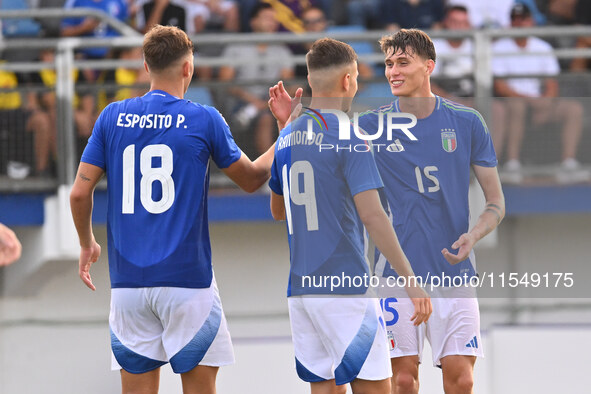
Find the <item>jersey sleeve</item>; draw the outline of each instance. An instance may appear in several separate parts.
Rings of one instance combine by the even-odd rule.
[[[351,146],[358,150],[352,149],[351,152],[347,151],[341,151],[342,163],[342,167],[344,175],[350,191],[353,196],[364,191],[372,189],[378,189],[383,187],[383,183],[378,171],[371,148],[371,144],[368,142],[355,137],[351,139]],[[353,135],[353,130],[350,131]]]
[[[472,122],[471,154],[470,161],[471,164],[485,167],[493,167],[497,166],[497,158],[489,131],[484,120],[480,114],[476,113],[473,117]]]
[[[283,195],[283,192],[281,182],[281,174],[279,169],[279,165],[277,160],[277,156],[275,156],[271,168],[271,176],[269,180],[269,186],[271,190],[275,193],[279,195]]]
[[[97,166],[106,171],[105,133],[104,129],[109,123],[109,114],[111,106],[107,106],[101,113],[96,121],[91,135],[81,157],[81,162],[83,162]]]
[[[217,166],[222,169],[228,167],[240,158],[242,154],[242,152],[235,142],[227,123],[223,117],[215,108],[205,106],[210,116],[210,128],[209,126],[210,136],[209,140],[210,146],[210,152],[213,159]]]

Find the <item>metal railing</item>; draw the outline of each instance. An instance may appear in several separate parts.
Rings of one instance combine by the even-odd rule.
[[[108,24],[124,35],[108,39],[86,38],[64,38],[60,39],[28,38],[5,39],[1,41],[0,48],[6,50],[38,50],[46,48],[54,48],[56,52],[55,63],[27,62],[0,63],[0,70],[27,72],[50,68],[55,68],[57,76],[56,89],[58,116],[58,145],[57,180],[59,184],[70,184],[74,181],[76,167],[75,126],[74,128],[72,103],[75,95],[75,84],[71,77],[73,69],[113,69],[119,67],[141,67],[141,60],[134,61],[110,59],[100,60],[75,60],[75,51],[84,48],[102,47],[113,48],[141,47],[143,37],[130,27],[97,10],[83,9],[66,10],[58,9],[44,9],[24,11],[0,11],[0,19],[9,18],[50,18],[76,16],[93,16]],[[541,27],[522,29],[447,31],[438,30],[429,32],[431,38],[465,38],[472,39],[474,43],[474,65],[475,97],[481,99],[492,98],[493,74],[491,65],[493,56],[491,48],[493,40],[502,37],[524,37],[533,36],[542,37],[591,36],[591,26],[572,26],[570,27]],[[388,32],[374,31],[366,32],[341,32],[311,33],[295,35],[290,33],[266,34],[206,34],[191,36],[198,48],[231,44],[262,43],[304,43],[328,36],[348,42],[363,41],[374,43]],[[212,57],[196,56],[195,61],[197,66],[217,67],[222,66],[238,66],[244,62],[265,63],[263,58],[245,58],[235,59],[218,56]],[[591,49],[570,48],[553,50],[557,58],[571,58],[576,57],[591,58]],[[373,53],[359,55],[360,62],[379,64],[383,62],[383,55],[377,50]],[[12,183],[0,183],[0,188],[14,190],[21,187]],[[304,56],[297,56],[293,59],[296,64],[305,64]],[[229,83],[210,82],[207,86],[227,86]],[[383,76],[376,80],[382,82]]]

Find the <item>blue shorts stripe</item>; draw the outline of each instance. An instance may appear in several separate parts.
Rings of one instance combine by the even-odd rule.
[[[327,380],[316,375],[307,369],[296,357],[295,362],[296,360],[296,370],[298,375],[303,381],[311,383],[316,382],[321,382]]]
[[[337,385],[345,384],[354,380],[359,373],[369,354],[374,342],[378,326],[378,321],[375,310],[372,303],[368,303],[364,318],[360,327],[356,335],[347,348],[339,366],[335,370],[335,381]]]
[[[192,340],[170,359],[170,363],[172,368],[175,373],[184,373],[190,371],[199,364],[207,352],[214,340],[218,332],[221,323],[222,315],[222,311],[220,302],[218,298],[214,296],[214,302],[209,315],[204,323]]]
[[[111,345],[114,356],[121,367],[127,372],[137,374],[148,372],[157,368],[167,363],[166,361],[162,361],[156,360],[146,357],[134,352],[128,348],[124,346],[111,329]]]

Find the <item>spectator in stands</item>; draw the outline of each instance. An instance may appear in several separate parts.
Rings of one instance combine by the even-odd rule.
[[[562,126],[562,163],[557,176],[560,182],[575,182],[589,179],[589,173],[581,169],[580,163],[575,159],[577,147],[581,137],[583,122],[583,108],[579,102],[571,99],[558,98],[558,83],[554,77],[560,73],[559,65],[552,48],[547,42],[535,37],[507,38],[498,40],[493,47],[493,53],[515,53],[513,56],[496,56],[492,65],[494,74],[497,78],[494,85],[497,96],[513,98],[507,105],[507,151],[507,161],[504,167],[503,177],[506,182],[520,183],[523,178],[519,159],[528,112],[531,112],[531,124],[537,127],[552,122],[559,122]],[[510,15],[512,27],[531,27],[535,24],[528,7],[522,4],[516,4],[512,9]],[[496,150],[500,158],[505,145],[504,136],[498,136]],[[511,75],[532,75],[532,77],[502,79]],[[540,53],[534,56],[523,56],[528,53]]]
[[[449,98],[458,101],[458,98],[474,97],[475,92],[473,75],[474,71],[474,66],[473,55],[474,49],[472,39],[434,39],[433,41],[437,55],[437,61],[432,76],[450,78],[445,80],[437,79],[437,82],[432,82],[432,90],[435,94]],[[445,30],[467,30],[471,28],[468,10],[464,5],[455,5],[446,8],[445,15],[442,25]],[[474,105],[468,104],[464,104],[471,107]]]
[[[591,25],[591,1],[583,1],[579,0],[577,4],[575,13],[576,17],[576,23],[584,25]],[[572,62],[570,66],[571,71],[586,71],[591,70],[591,58],[575,58]],[[591,48],[591,37],[582,36],[577,38],[576,47],[579,48]]]
[[[305,27],[302,20],[302,12],[306,9],[312,6],[320,6],[322,5],[320,0],[245,0],[241,2],[241,6],[243,9],[243,13],[249,17],[252,13],[252,11],[257,5],[259,1],[269,4],[276,11],[276,18],[279,23],[279,31],[290,31],[296,33],[301,33],[305,31]],[[244,27],[248,27],[248,23],[246,23]]]
[[[512,6],[518,3],[525,4],[530,10],[537,24],[541,25],[545,23],[545,16],[540,12],[536,6],[535,0],[497,0],[493,1],[487,0],[450,0],[448,5],[461,5],[467,8],[469,12],[470,20],[471,25],[476,28],[502,28],[510,26],[510,20],[509,16]]]
[[[14,72],[6,70],[0,70],[0,89],[11,89],[11,91],[0,92],[0,172],[6,172],[11,178],[20,179],[27,177],[31,170],[31,162],[30,147],[27,136],[24,132],[27,116],[26,112],[22,107],[22,101],[21,94],[17,91],[12,89],[17,89],[23,80]],[[40,129],[39,136],[42,136],[44,130]]]
[[[136,13],[136,28],[143,33],[149,31],[155,24],[175,26],[190,34],[195,34],[195,18],[200,26],[204,26],[204,20],[200,21],[200,12],[204,12],[205,6],[201,4],[191,3],[195,6],[189,11],[189,4],[184,0],[138,0],[135,5]]]
[[[324,12],[320,7],[312,6],[302,12],[302,21],[307,32],[313,32],[317,33],[326,31],[328,27],[328,21]],[[373,68],[366,63],[359,63],[358,68],[360,78],[370,78],[374,76]],[[312,45],[312,43],[307,43],[291,48],[295,55],[303,55],[307,53]],[[306,64],[295,66],[295,76],[299,78],[306,78],[308,74]],[[361,53],[357,52],[358,56]],[[356,43],[352,43],[353,46]]]
[[[93,17],[89,17],[81,18],[65,18],[62,22],[61,36],[66,37],[91,37],[102,38],[118,36],[118,32]],[[127,2],[124,0],[67,0],[64,7],[67,9],[80,8],[93,8],[103,11],[112,17],[126,23],[128,16]],[[108,48],[88,48],[80,51],[86,58],[97,59],[104,58],[107,54]]]
[[[433,39],[437,55],[437,61],[432,76],[431,86],[433,93],[460,103],[469,107],[475,107],[477,103],[474,99],[475,95],[474,66],[473,56],[474,50],[472,39]],[[443,24],[443,28],[447,30],[467,30],[471,28],[468,10],[463,5],[455,5],[446,8]],[[503,130],[495,131],[504,126],[498,121],[506,118],[505,108],[501,100],[492,100],[490,108],[492,115],[487,123],[491,126],[493,142],[499,136],[503,136]],[[489,108],[482,108],[480,113],[488,113]]]
[[[141,96],[149,90],[149,76],[143,64],[137,67],[118,67],[117,69],[105,70],[102,74],[100,79],[102,83],[115,84],[122,87],[115,89],[110,88],[106,90],[106,94],[103,102],[99,103],[99,108],[104,108],[107,104],[111,102],[124,100],[129,98]],[[134,47],[120,50],[117,56],[118,59],[130,61],[135,60],[143,60],[142,50],[141,47]],[[145,84],[145,87],[132,86],[133,85]]]
[[[381,15],[383,24],[387,30],[394,31],[403,28],[434,29],[440,28],[444,13],[444,0],[380,0],[379,11]]]
[[[237,44],[228,46],[224,51],[223,56],[234,61],[240,61],[240,67],[228,66],[221,68],[219,77],[221,81],[250,82],[262,79],[268,79],[272,81],[292,79],[294,74],[290,49],[284,45],[278,44]],[[276,126],[267,104],[268,98],[268,85],[251,85],[245,87],[235,86],[228,90],[233,99],[230,105],[233,110],[233,120],[244,127],[254,127],[255,133],[255,143],[257,152],[264,152],[273,142],[273,131]],[[275,10],[269,4],[260,2],[253,10],[249,21],[253,32],[272,34],[278,31],[278,23]],[[256,63],[257,60],[265,62]]]
[[[235,1],[221,0],[188,0],[189,4],[193,3],[202,7],[194,14],[193,19],[195,26],[195,34],[202,31],[209,32],[238,32],[240,29],[240,22],[238,5]]]
[[[37,172],[43,174],[51,173],[51,163],[57,154],[57,107],[55,89],[57,76],[54,68],[48,68],[32,74],[30,79],[33,84],[49,89],[37,94],[33,93],[29,94],[29,108],[32,114],[27,124],[27,129],[35,133],[36,138],[35,145]],[[91,134],[96,117],[96,103],[95,96],[91,90],[79,87],[74,98],[74,124],[79,139],[78,144],[83,145]],[[40,60],[47,63],[54,64],[55,60],[55,54],[53,49],[46,49],[41,51]],[[73,76],[74,82],[82,84],[89,84],[84,73],[75,70]],[[49,125],[48,133],[40,133],[38,128],[44,123]]]
[[[367,28],[371,28],[378,27],[381,19],[380,12],[380,4],[381,0],[349,0],[347,3],[347,8],[348,24],[352,25],[363,26]]]

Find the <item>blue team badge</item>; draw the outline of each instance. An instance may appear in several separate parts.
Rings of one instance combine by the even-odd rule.
[[[443,148],[446,152],[450,153],[455,151],[457,147],[457,142],[456,135],[454,131],[443,131],[446,130],[451,130],[449,129],[442,129],[441,137],[442,139],[442,144]]]

